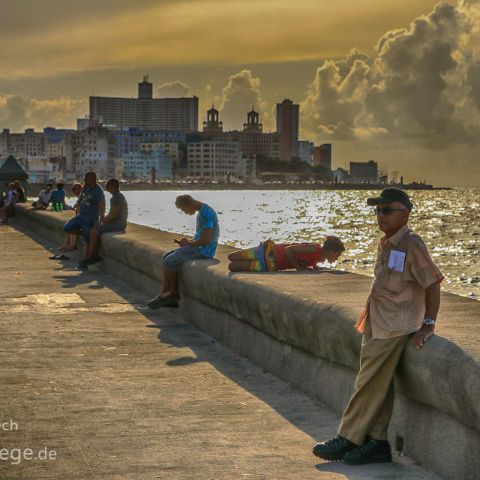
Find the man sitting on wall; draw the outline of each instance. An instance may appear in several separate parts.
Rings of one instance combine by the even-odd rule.
[[[100,245],[100,238],[104,233],[117,232],[125,232],[127,224],[128,210],[128,205],[124,196],[120,191],[119,181],[113,178],[108,181],[106,185],[106,189],[112,196],[110,200],[110,210],[108,215],[90,231],[90,240],[87,248],[86,259],[80,263],[80,266],[85,268],[102,260],[98,253]]]
[[[213,258],[215,254],[218,243],[219,233],[219,226],[216,212],[208,205],[192,198],[190,195],[181,195],[176,198],[175,206],[188,215],[193,215],[197,212],[196,225],[196,233],[192,241],[185,238],[174,241],[181,247],[164,255],[163,260],[163,289],[159,296],[151,300],[148,304],[149,308],[156,309],[162,307],[178,307],[179,293],[179,273],[184,262],[188,260]]]
[[[38,199],[34,202],[32,204],[33,210],[44,210],[48,208],[51,198],[53,185],[51,183],[47,184],[46,188],[40,191]]]
[[[97,223],[103,221],[105,213],[105,198],[103,190],[96,182],[96,174],[93,172],[88,172],[85,176],[85,184],[78,200],[79,209],[79,213],[64,225],[64,233],[74,233],[81,232],[88,249],[88,245],[90,241],[90,232]],[[83,262],[80,262],[78,267],[84,269]]]

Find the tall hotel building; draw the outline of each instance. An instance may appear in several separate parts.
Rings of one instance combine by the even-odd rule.
[[[91,120],[110,126],[136,128],[147,130],[172,130],[185,133],[198,131],[198,97],[168,98],[153,98],[152,85],[146,76],[138,86],[138,98],[99,97],[95,96],[89,97],[89,115]]]
[[[280,160],[287,161],[299,157],[298,143],[299,135],[299,105],[293,103],[290,99],[286,99],[281,102],[276,104],[276,122],[277,132],[280,137]]]

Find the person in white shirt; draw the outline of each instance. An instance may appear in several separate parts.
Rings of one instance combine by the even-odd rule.
[[[45,189],[40,191],[38,200],[34,201],[32,205],[32,206],[34,210],[43,210],[47,209],[48,206],[51,198],[53,185],[50,182],[46,187]]]

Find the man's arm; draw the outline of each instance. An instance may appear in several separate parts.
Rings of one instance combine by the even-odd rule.
[[[290,265],[292,265],[297,271],[306,270],[306,266],[302,264],[298,259],[297,261],[296,255],[315,253],[316,247],[312,245],[294,245],[285,247],[285,256]]]
[[[112,206],[110,210],[108,215],[103,219],[103,223],[110,223],[114,221],[117,218],[120,211],[120,206]]]
[[[98,203],[99,212],[100,218],[100,222],[103,222],[105,217],[105,201],[103,200]]]
[[[213,236],[213,228],[203,229],[202,236],[198,239],[189,241],[188,239],[184,238],[179,241],[175,240],[176,243],[180,245],[180,247],[189,246],[195,247],[199,247],[210,244],[211,243]]]
[[[436,282],[426,289],[425,298],[426,308],[424,317],[436,320],[440,305],[440,282]],[[420,330],[414,335],[414,345],[415,349],[421,349],[423,346],[434,333],[435,325],[427,325],[423,324]]]

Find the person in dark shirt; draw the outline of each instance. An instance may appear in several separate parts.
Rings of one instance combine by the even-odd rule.
[[[117,232],[125,232],[127,224],[128,212],[128,205],[124,196],[120,191],[119,181],[113,178],[108,181],[106,185],[106,189],[112,196],[110,200],[110,210],[108,215],[90,231],[90,240],[87,249],[86,259],[82,262],[82,268],[85,268],[102,260],[99,255],[100,239],[104,233]]]
[[[22,186],[20,182],[21,181],[16,180],[14,183],[14,186],[17,193],[16,203],[25,203],[26,201],[26,194],[25,190]]]
[[[85,176],[85,184],[78,201],[79,213],[64,225],[64,233],[70,233],[81,232],[83,239],[87,245],[87,251],[90,240],[90,232],[99,221],[102,222],[105,215],[105,198],[103,190],[97,183],[96,174],[93,172],[88,172]],[[79,262],[79,268],[82,268],[83,262]]]

